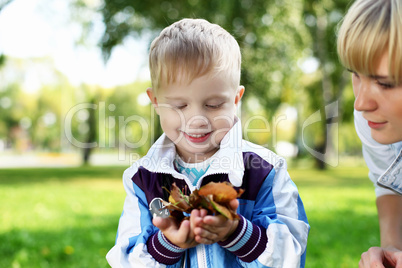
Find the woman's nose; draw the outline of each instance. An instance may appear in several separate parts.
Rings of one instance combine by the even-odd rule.
[[[362,81],[357,85],[353,85],[354,93],[355,97],[354,108],[358,111],[371,111],[376,109],[377,107],[377,103],[375,97],[373,86],[371,81]]]

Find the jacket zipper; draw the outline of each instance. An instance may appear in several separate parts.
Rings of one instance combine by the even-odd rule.
[[[198,268],[208,268],[207,264],[206,259],[205,245],[201,245],[203,244],[200,245],[196,247],[197,255],[198,264]]]

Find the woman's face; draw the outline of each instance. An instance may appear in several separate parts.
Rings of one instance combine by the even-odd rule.
[[[353,89],[355,97],[354,107],[357,111],[361,111],[363,116],[368,122],[373,139],[382,144],[391,144],[402,140],[402,84],[396,85],[389,76],[388,61],[388,53],[384,53],[377,67],[374,75],[368,76],[361,74],[357,72],[353,72],[352,79]]]

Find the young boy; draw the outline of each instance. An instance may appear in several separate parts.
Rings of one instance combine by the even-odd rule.
[[[152,88],[147,89],[147,93],[159,117],[164,134],[157,140],[146,155],[125,171],[123,179],[127,195],[119,225],[116,244],[106,256],[111,267],[304,267],[306,246],[309,227],[303,206],[296,187],[289,177],[284,160],[267,149],[242,140],[241,123],[235,114],[237,106],[244,92],[244,87],[239,86],[241,59],[240,49],[234,38],[219,26],[200,19],[183,19],[164,29],[151,45],[150,54],[150,65]],[[187,189],[188,194],[211,181],[218,182],[229,182],[235,187],[245,190],[240,199],[232,201],[231,205],[240,216],[240,220],[229,220],[222,216],[206,215],[206,210],[193,210],[189,219],[179,223],[172,217],[153,217],[148,205],[156,198],[166,198],[164,188],[170,188],[173,182],[181,189]]]

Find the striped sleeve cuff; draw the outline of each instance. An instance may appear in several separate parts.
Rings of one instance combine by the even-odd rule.
[[[153,235],[148,239],[147,244],[148,251],[156,261],[163,264],[170,265],[175,263],[179,261],[185,250],[176,246],[172,243],[165,237],[161,231],[159,231]]]
[[[254,224],[250,221],[241,216],[238,226],[234,233],[226,240],[222,242],[218,242],[219,245],[236,255],[241,260],[245,262],[251,262],[258,258],[262,253],[265,250],[268,239],[266,234],[266,230]]]

